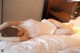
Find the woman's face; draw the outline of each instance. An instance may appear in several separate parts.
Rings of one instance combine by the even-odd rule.
[[[18,37],[22,37],[24,34],[24,29],[22,28],[18,28]]]

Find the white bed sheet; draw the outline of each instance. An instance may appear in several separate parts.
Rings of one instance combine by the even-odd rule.
[[[58,35],[43,35],[38,37],[37,37],[27,41],[23,42],[11,42],[1,41],[0,44],[0,49],[3,49],[4,51],[4,53],[80,53],[80,40],[77,39],[72,37],[72,36]]]

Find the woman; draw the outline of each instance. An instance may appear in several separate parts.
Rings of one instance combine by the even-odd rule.
[[[12,21],[4,22],[4,23],[0,25],[0,30],[2,30],[6,28],[6,27],[15,26],[17,26],[13,28],[16,28],[18,30],[17,35],[18,36],[20,37],[20,41],[24,41],[30,39],[28,38],[32,38],[34,37],[30,36],[30,32],[29,34],[28,29],[27,31],[28,27],[27,29],[28,24],[29,26],[30,24],[29,29],[31,25],[32,27],[32,23],[30,23],[36,20],[29,19],[31,20],[23,21]],[[56,29],[54,34],[59,35],[66,35],[73,34],[73,30],[65,25],[53,19],[48,19],[47,21],[51,22],[53,24],[58,28]],[[34,28],[35,33],[39,33],[37,32],[41,33],[38,31],[39,32],[35,31],[36,29],[35,30]],[[21,27],[24,25],[25,27]],[[45,34],[43,33],[42,33],[43,35]],[[34,38],[36,36],[35,34]],[[45,31],[47,30],[46,28]],[[37,20],[36,22],[38,22]],[[45,25],[44,27],[46,27]],[[26,28],[27,28],[26,30],[25,28]],[[43,30],[42,32],[44,32]],[[41,23],[41,22],[40,21],[40,23]],[[14,33],[14,32],[13,31],[13,33]],[[33,32],[32,31],[32,33],[33,33]]]

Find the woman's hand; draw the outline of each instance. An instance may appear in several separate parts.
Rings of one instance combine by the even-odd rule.
[[[29,37],[24,35],[25,36],[20,37],[20,41],[23,42],[21,41],[25,41],[29,40]]]

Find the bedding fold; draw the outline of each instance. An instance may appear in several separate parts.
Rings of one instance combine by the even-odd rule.
[[[1,45],[3,45],[3,43],[4,43],[4,48],[3,48],[5,51],[4,51],[5,53],[71,53],[71,52],[75,52],[75,53],[80,52],[79,50],[80,50],[80,40],[74,38],[70,36],[65,36],[65,35],[44,35],[34,38],[27,41],[24,41],[24,42],[19,42],[19,43],[16,43],[16,42],[0,42]],[[1,48],[1,46],[0,47]],[[12,46],[11,46],[12,45]],[[7,47],[6,46],[7,46]],[[6,49],[7,48],[7,49]]]

